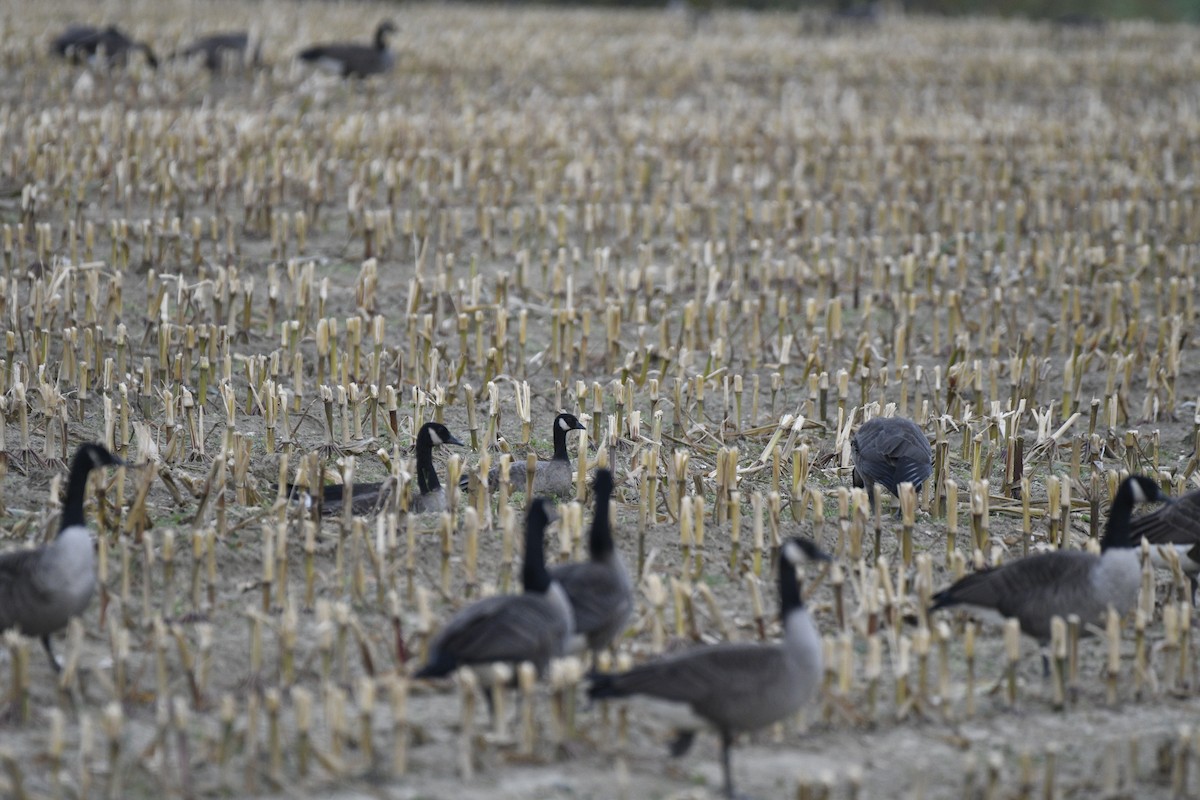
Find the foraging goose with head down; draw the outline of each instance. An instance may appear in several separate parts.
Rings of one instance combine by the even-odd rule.
[[[244,31],[229,32],[212,34],[198,38],[176,56],[186,59],[203,56],[203,64],[210,72],[219,72],[226,66],[257,64],[260,58],[260,53],[258,47],[251,48],[250,35]]]
[[[432,513],[447,510],[447,501],[444,489],[441,485],[433,459],[433,448],[443,445],[463,445],[443,423],[427,422],[419,430],[415,442],[418,494],[413,497],[410,510],[416,513]],[[383,509],[395,485],[395,480],[390,478],[380,482],[355,484],[353,488],[352,512],[357,515],[367,515],[377,513]],[[326,516],[336,516],[342,514],[344,499],[344,486],[340,484],[330,484],[323,487],[321,499],[321,513]],[[304,491],[293,485],[288,485],[288,496]]]
[[[584,638],[594,657],[624,631],[634,606],[631,580],[613,540],[609,509],[613,488],[613,475],[608,469],[597,469],[593,485],[595,509],[588,542],[590,561],[561,564],[551,570],[551,575],[564,589],[571,603],[575,619],[575,632]]]
[[[660,658],[619,674],[593,673],[588,694],[593,700],[641,695],[690,706],[692,713],[718,730],[721,740],[725,796],[734,797],[730,755],[735,733],[756,730],[794,714],[816,694],[822,675],[822,640],[804,605],[795,567],[802,555],[819,560],[830,559],[809,540],[793,538],[784,543],[779,560],[779,577],[783,641],[775,645],[729,644],[696,647],[679,654]],[[683,733],[671,750],[674,755],[685,753],[694,735],[694,730]]]
[[[899,484],[909,481],[917,491],[932,472],[932,450],[928,440],[917,424],[909,419],[901,417],[874,417],[862,424],[852,439],[851,445],[854,461],[853,486],[865,489],[873,508],[875,501],[875,483],[880,484],[894,496],[899,497]]]
[[[24,635],[40,638],[55,671],[60,670],[51,645],[50,636],[66,627],[70,619],[83,613],[90,603],[96,584],[96,564],[95,547],[84,517],[84,505],[88,476],[93,468],[124,463],[101,445],[88,443],[79,447],[72,461],[58,534],[53,541],[36,548],[0,554],[0,630],[15,628]]]
[[[555,418],[553,425],[553,455],[551,459],[537,461],[532,489],[534,494],[561,497],[569,495],[573,492],[575,475],[567,447],[567,433],[587,428],[571,413],[560,413]],[[510,485],[514,491],[525,492],[527,484],[527,465],[525,461],[514,461],[509,468]],[[500,466],[494,466],[488,471],[488,490],[494,490],[499,484]],[[460,488],[466,490],[469,486],[469,475],[464,475],[460,481]]]
[[[392,68],[395,58],[387,43],[387,37],[397,29],[391,21],[385,20],[377,27],[372,46],[352,43],[331,43],[312,46],[300,52],[299,57],[303,61],[317,64],[328,70],[337,72],[343,77],[364,77],[385,72]]]
[[[131,53],[141,51],[150,67],[157,68],[158,61],[152,49],[146,43],[135,41],[114,25],[101,28],[84,25],[71,25],[52,41],[51,51],[75,64],[94,63],[103,56],[102,66],[125,65]]]
[[[1132,519],[1130,525],[1130,537],[1135,544],[1144,539],[1151,544],[1151,555],[1156,566],[1165,567],[1170,564],[1160,551],[1166,548],[1175,549],[1182,570],[1190,580],[1193,606],[1196,602],[1198,578],[1200,574],[1200,489],[1175,498],[1174,502]]]
[[[458,612],[445,626],[431,645],[428,663],[413,677],[426,678],[446,676],[462,666],[503,662],[514,664],[530,661],[543,676],[551,659],[564,656],[573,627],[573,616],[567,595],[546,569],[544,554],[545,531],[550,521],[546,500],[538,498],[531,503],[526,517],[524,558],[522,572],[523,595],[495,595],[474,603]]]
[[[1110,605],[1122,616],[1136,605],[1141,579],[1140,555],[1131,537],[1130,522],[1133,507],[1139,503],[1166,500],[1153,480],[1140,476],[1131,476],[1121,483],[1112,504],[1099,555],[1082,551],[1054,551],[1036,554],[967,575],[934,596],[930,611],[957,606],[982,619],[994,621],[1016,617],[1023,633],[1037,640],[1044,650],[1051,642],[1051,618],[1077,615],[1086,624],[1102,623]],[[1048,675],[1049,663],[1043,652],[1043,666]]]

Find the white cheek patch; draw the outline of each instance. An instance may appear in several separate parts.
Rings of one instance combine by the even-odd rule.
[[[1134,503],[1144,503],[1147,499],[1146,493],[1138,480],[1134,479],[1131,482],[1131,487]]]
[[[793,564],[798,564],[801,560],[802,556],[802,552],[801,548],[794,544],[789,542],[784,545],[783,552],[785,557]]]
[[[561,430],[565,431],[569,430],[569,425],[567,421],[564,417],[558,417],[558,425]]]
[[[440,436],[434,428],[430,428],[429,433],[432,444],[436,445],[440,445],[444,443]]]

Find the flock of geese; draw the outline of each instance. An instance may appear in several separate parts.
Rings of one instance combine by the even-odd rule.
[[[822,679],[822,639],[804,604],[796,567],[803,561],[829,561],[816,542],[798,537],[786,539],[777,556],[782,640],[770,645],[739,643],[698,646],[649,660],[621,673],[596,671],[600,653],[618,643],[634,610],[633,582],[614,539],[614,477],[608,469],[593,471],[594,512],[588,535],[589,560],[547,567],[544,546],[554,509],[545,497],[532,497],[525,517],[522,594],[491,596],[462,608],[443,625],[415,679],[435,679],[467,667],[510,682],[516,665],[530,662],[543,677],[553,659],[586,651],[593,655],[587,695],[596,700],[639,696],[683,708],[687,718],[677,726],[671,754],[684,754],[702,725],[715,729],[720,738],[725,795],[734,796],[730,753],[736,734],[757,730],[791,716],[812,700]],[[1171,503],[1148,477],[1132,476],[1121,482],[1111,507],[1099,554],[1072,550],[1044,552],[969,574],[934,596],[931,610],[959,607],[982,619],[1018,619],[1021,631],[1044,646],[1049,643],[1051,618],[1075,614],[1088,623],[1101,621],[1110,607],[1123,615],[1135,606],[1140,583],[1139,540],[1175,550],[1194,582],[1200,565],[1200,491]],[[87,609],[96,585],[94,546],[84,519],[85,488],[91,469],[123,463],[99,444],[82,444],[73,458],[57,538],[41,547],[0,554],[0,630],[12,628],[41,640],[55,670],[59,669],[49,638]],[[918,485],[931,474],[932,453],[927,438],[910,419],[876,417],[862,425],[852,441],[855,483],[868,487],[877,484],[898,495],[903,483]],[[419,513],[445,510],[447,501],[432,458],[435,447],[460,443],[441,422],[422,425],[416,437],[418,491],[411,509]],[[566,434],[584,426],[569,413],[554,419],[554,458],[537,463],[533,485],[538,494],[567,495],[573,474],[566,450]],[[356,486],[353,511],[376,512],[386,483]],[[340,487],[325,487],[316,495],[325,512],[341,504]],[[1153,512],[1132,518],[1135,504],[1168,502]]]
[[[135,40],[115,25],[100,26],[72,24],[51,41],[51,52],[73,63],[104,67],[125,66],[134,54],[140,53],[150,67],[157,68],[160,61],[148,43]],[[301,50],[297,55],[300,60],[345,77],[365,77],[386,72],[394,66],[395,56],[388,46],[387,38],[397,30],[389,19],[378,24],[371,44],[351,43],[322,43]],[[217,72],[232,66],[257,66],[261,64],[261,45],[247,31],[231,31],[202,36],[172,55],[172,59],[199,60],[210,71]]]

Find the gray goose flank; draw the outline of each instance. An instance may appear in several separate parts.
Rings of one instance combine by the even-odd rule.
[[[564,589],[571,603],[575,619],[575,632],[586,639],[586,644],[595,656],[623,632],[634,607],[632,586],[629,575],[613,540],[609,507],[613,489],[613,475],[608,469],[598,469],[595,473],[593,487],[595,510],[589,534],[589,561],[559,565],[551,570],[551,575]]]
[[[694,714],[711,724],[720,733],[725,796],[734,797],[730,757],[734,734],[759,729],[793,714],[810,701],[818,689],[822,675],[822,643],[820,634],[804,605],[795,566],[802,554],[817,561],[830,559],[809,540],[793,538],[785,542],[779,560],[779,579],[784,640],[775,645],[729,644],[702,646],[642,664],[624,673],[593,673],[588,694],[593,700],[641,695],[688,705]],[[685,732],[671,752],[680,756],[690,744],[695,732]]]
[[[573,628],[573,617],[570,604],[561,586],[553,580],[546,568],[544,554],[545,532],[550,520],[546,500],[538,498],[530,504],[525,523],[525,551],[522,572],[523,594],[493,596],[476,602],[459,611],[444,627],[431,645],[428,662],[415,675],[416,679],[446,676],[462,666],[503,662],[511,664],[532,662],[540,675],[544,675],[551,659],[564,656]]]
[[[88,443],[79,447],[72,461],[58,535],[54,540],[37,548],[8,552],[0,555],[0,630],[15,628],[24,635],[40,638],[54,671],[60,670],[51,645],[50,636],[66,627],[70,619],[83,613],[90,603],[96,584],[96,566],[95,547],[84,517],[84,503],[88,476],[93,468],[124,463],[100,445]]]

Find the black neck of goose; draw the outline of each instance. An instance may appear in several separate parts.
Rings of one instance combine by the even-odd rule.
[[[381,27],[376,31],[374,45],[376,50],[382,51],[387,49],[387,37],[388,33],[387,29]]]
[[[1127,480],[1121,484],[1111,507],[1104,535],[1101,541],[1101,552],[1114,548],[1129,548],[1133,546],[1133,542],[1130,532],[1130,525],[1134,503],[1133,491]]]
[[[522,572],[522,583],[524,592],[529,593],[543,594],[550,588],[551,578],[545,564],[544,542],[545,528],[527,521],[525,539],[525,551]]]
[[[426,494],[435,491],[441,487],[433,461],[433,443],[427,428],[423,427],[418,434],[416,442],[416,459],[418,486],[421,494]]]
[[[595,500],[595,509],[592,523],[589,533],[589,555],[593,561],[602,561],[608,559],[615,550],[611,529],[609,510],[610,506],[611,488],[597,488]]]
[[[62,511],[60,526],[60,532],[71,526],[81,526],[85,525],[84,510],[84,504],[89,473],[93,467],[93,462],[90,456],[81,450],[74,458],[68,479],[66,499]]]
[[[803,602],[800,583],[797,578],[795,565],[781,552],[779,556],[780,612],[781,621],[785,622],[792,612],[803,608]]]
[[[564,428],[557,417],[554,423],[553,437],[554,447],[553,459],[569,463],[569,456],[567,448],[567,434],[569,430]]]

